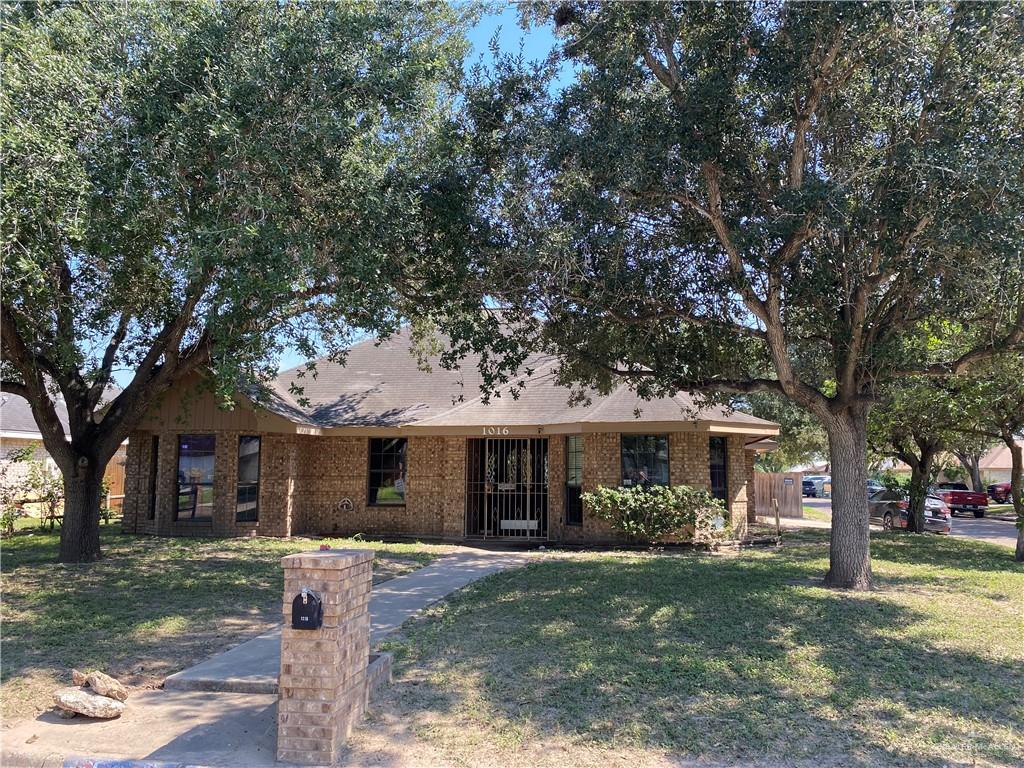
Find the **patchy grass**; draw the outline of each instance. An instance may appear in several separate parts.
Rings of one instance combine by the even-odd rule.
[[[784,548],[725,555],[550,554],[534,564],[480,581],[406,626],[404,638],[388,644],[396,654],[396,683],[376,712],[377,722],[399,723],[446,762],[461,764],[570,766],[614,763],[679,765],[683,760],[770,765],[1021,765],[1024,748],[1024,569],[1001,548],[969,540],[878,533],[872,536],[876,590],[866,594],[824,589],[820,580],[827,566],[827,531],[806,531]]]
[[[104,669],[134,686],[156,686],[163,678],[278,622],[283,584],[279,558],[292,552],[314,549],[323,541],[338,546],[375,549],[374,582],[414,570],[452,549],[446,546],[344,539],[176,539],[120,535],[114,526],[104,526],[102,533],[104,559],[93,564],[63,565],[55,563],[59,533],[18,534],[2,541],[3,601],[3,660],[0,691],[0,710],[5,721],[31,715],[49,707],[57,681],[67,681],[70,667]]]
[[[803,516],[805,519],[823,522],[831,522],[831,512],[827,510],[820,508],[804,505],[803,508]]]

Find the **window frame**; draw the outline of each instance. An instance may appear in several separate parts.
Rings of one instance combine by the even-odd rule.
[[[259,503],[261,476],[262,450],[262,440],[260,435],[238,435],[235,487],[235,522],[240,523],[259,523]],[[256,455],[256,478],[254,482],[242,482],[240,478],[240,470],[242,458],[242,446],[244,440],[255,440],[257,444]],[[250,517],[248,512],[242,517],[243,513],[239,508],[239,494],[243,485],[255,488],[255,505]]]
[[[388,508],[403,507],[407,504],[406,493],[408,466],[408,438],[404,436],[370,437],[367,444],[367,507],[377,507]],[[401,456],[401,478],[403,485],[400,501],[380,501],[377,497],[382,485],[374,485],[375,474],[379,479],[394,471],[394,468],[374,468],[374,455],[387,456],[395,453]],[[376,442],[382,446],[388,441],[395,441],[396,445],[402,445],[399,451],[375,451],[374,447]]]
[[[213,514],[216,500],[215,496],[216,474],[216,433],[189,433],[177,435],[177,458],[175,466],[176,473],[175,484],[175,498],[173,522],[178,523],[201,524],[212,524]],[[181,471],[181,458],[182,442],[186,440],[193,440],[197,438],[209,438],[212,442],[212,450],[211,455],[214,461],[213,474],[210,482],[196,483],[189,483],[197,488],[210,487],[210,516],[196,517],[198,506],[199,493],[195,494],[192,506],[192,514],[188,517],[181,517],[181,490],[182,484],[179,478]]]
[[[665,433],[620,433],[619,449],[620,479],[620,487],[628,488],[641,487],[647,487],[656,485],[666,487],[671,487],[671,452],[669,435]],[[627,438],[635,440],[639,438],[646,438],[663,439],[665,443],[665,482],[648,481],[647,483],[626,483],[625,448]],[[640,455],[635,446],[632,450],[634,465],[638,464],[636,458]],[[657,450],[653,453],[656,458]]]
[[[584,453],[583,434],[577,435],[567,435],[565,441],[565,525],[578,527],[583,525],[583,506],[581,498],[583,473],[583,457]],[[574,470],[577,468],[572,461],[573,457],[578,457],[578,478],[578,482],[570,482],[570,476],[577,474]],[[574,442],[574,447],[570,449],[570,441]]]
[[[709,436],[708,448],[709,452],[709,490],[714,497],[728,504],[729,498],[728,446],[728,439],[723,436]],[[712,462],[715,452],[713,447],[716,443],[721,445],[721,462],[720,467]],[[715,486],[716,472],[721,474],[722,485]]]

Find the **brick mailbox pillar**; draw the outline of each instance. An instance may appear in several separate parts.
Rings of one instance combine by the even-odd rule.
[[[289,555],[281,559],[284,570],[284,625],[282,630],[279,686],[277,760],[285,762],[308,764],[330,764],[337,761],[341,748],[366,706],[366,672],[369,655],[369,601],[371,586],[373,552],[365,550],[329,550]],[[292,600],[305,588],[319,593],[323,606],[323,626],[313,630],[292,629]]]

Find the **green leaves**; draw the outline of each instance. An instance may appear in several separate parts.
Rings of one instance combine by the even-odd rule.
[[[687,541],[710,544],[723,540],[728,534],[729,524],[724,505],[706,490],[683,486],[664,486],[653,485],[628,488],[614,488],[599,486],[595,491],[584,493],[582,498],[588,509],[599,518],[608,521],[614,529],[634,539],[651,542],[668,541]]]
[[[452,96],[460,85],[466,13],[435,3],[348,3],[322,4],[141,2],[130,4],[3,6],[4,89],[2,95],[4,301],[16,318],[21,335],[45,346],[38,350],[64,375],[103,376],[101,354],[124,316],[128,329],[116,353],[115,368],[133,368],[154,348],[161,330],[183,319],[182,350],[201,339],[213,342],[224,389],[274,368],[282,344],[340,349],[354,327],[387,333],[406,309],[395,289],[432,250],[429,234],[463,226],[455,210],[426,221],[419,197],[440,178],[450,177],[459,151],[452,143]],[[61,312],[73,317],[73,333],[54,324]]]
[[[580,375],[634,363],[668,387],[789,376],[775,364],[786,358],[805,405],[870,398],[877,383],[927,363],[934,349],[956,350],[961,328],[980,324],[998,338],[1017,322],[1021,298],[1001,288],[1024,283],[1024,246],[1019,212],[1024,205],[1024,145],[1018,127],[1024,68],[1018,37],[1024,20],[1017,6],[775,5],[537,3],[524,7],[524,20],[545,25],[560,17],[561,54],[579,75],[559,93],[543,84],[550,74],[504,59],[470,91],[468,113],[492,174],[479,203],[490,219],[494,245],[487,273],[509,304],[547,318],[547,339]],[[776,342],[750,331],[764,329],[769,307]]]

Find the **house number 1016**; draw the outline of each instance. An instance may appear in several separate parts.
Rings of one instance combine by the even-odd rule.
[[[491,427],[482,427],[482,434],[491,436],[496,435],[509,435],[509,427]]]

